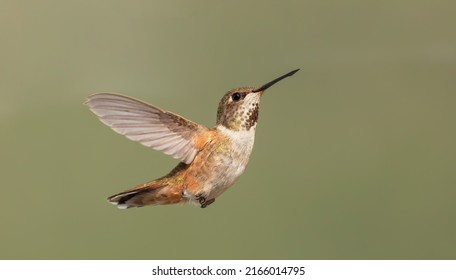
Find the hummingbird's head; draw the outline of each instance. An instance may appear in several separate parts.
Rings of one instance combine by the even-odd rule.
[[[226,93],[220,101],[217,113],[217,125],[222,125],[229,129],[237,131],[250,130],[252,127],[255,128],[258,118],[260,98],[265,91],[268,88],[279,81],[296,73],[300,69],[296,69],[259,87],[244,87],[232,89]]]
[[[243,130],[248,130],[252,127],[255,126],[258,118],[258,114],[261,92],[254,92],[254,87],[242,87],[233,89],[227,92],[220,101],[217,113],[217,125],[222,125],[229,129],[238,131]]]

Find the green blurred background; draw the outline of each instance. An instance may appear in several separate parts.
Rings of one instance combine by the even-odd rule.
[[[0,106],[1,148],[0,259],[452,259],[456,258],[456,1],[118,1],[10,1],[0,0]],[[118,92],[141,99],[209,126],[214,124],[217,104],[222,95],[232,87],[258,85],[298,67],[301,71],[273,87],[263,98],[255,146],[249,165],[241,180],[206,210],[187,205],[120,210],[105,202],[107,196],[163,175],[178,163],[170,157],[146,148],[115,133],[99,122],[83,103],[86,96],[101,91]]]

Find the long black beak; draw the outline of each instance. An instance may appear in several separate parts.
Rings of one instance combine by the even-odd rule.
[[[264,91],[276,83],[285,78],[294,75],[297,71],[301,70],[299,68],[290,72],[275,79],[253,90],[253,92],[260,92]]]

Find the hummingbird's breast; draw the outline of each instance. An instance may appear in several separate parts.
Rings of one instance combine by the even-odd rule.
[[[235,131],[220,125],[215,128],[217,137],[195,158],[195,164],[192,175],[198,182],[200,192],[208,199],[216,198],[232,185],[239,177],[243,173],[248,162],[253,148],[255,133],[255,125],[248,130]]]

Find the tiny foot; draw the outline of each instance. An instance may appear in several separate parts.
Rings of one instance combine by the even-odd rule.
[[[201,208],[206,208],[206,207],[216,201],[215,200],[214,198],[209,200],[208,200],[203,203],[199,202],[201,203]]]
[[[213,203],[216,200],[213,198],[208,200],[208,199],[201,194],[195,196],[198,202],[200,203],[201,207],[201,208],[205,208],[209,205]]]

